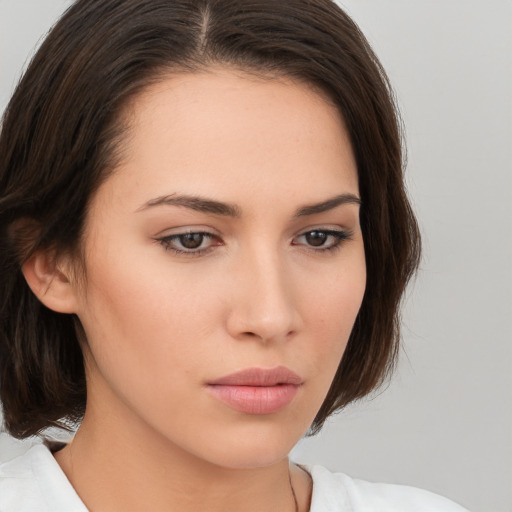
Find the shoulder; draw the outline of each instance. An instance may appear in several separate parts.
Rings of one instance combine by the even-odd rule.
[[[321,466],[305,466],[313,478],[313,492],[310,512],[395,512],[399,511],[416,512],[468,512],[464,508],[447,499],[430,492],[410,486],[375,483],[354,479],[342,473],[333,473]]]
[[[4,433],[0,433],[0,512],[88,512],[76,494],[48,448],[40,441],[15,441]]]

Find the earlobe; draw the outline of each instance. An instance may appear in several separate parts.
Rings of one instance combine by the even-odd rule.
[[[61,313],[77,313],[77,308],[76,291],[70,278],[70,272],[62,269],[66,266],[58,265],[55,256],[43,250],[34,253],[22,266],[22,271],[29,287],[36,296],[45,306],[54,311]]]

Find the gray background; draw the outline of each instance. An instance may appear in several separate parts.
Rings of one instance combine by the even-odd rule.
[[[512,308],[512,57],[512,0],[345,0],[340,2],[361,26],[385,66],[396,89],[407,130],[409,154],[408,177],[410,191],[424,234],[425,253],[419,277],[410,289],[404,313],[404,341],[400,364],[392,383],[373,398],[349,408],[330,421],[318,437],[301,441],[294,451],[295,460],[317,463],[364,479],[411,484],[449,496],[475,512],[512,512],[512,391],[510,369],[512,362],[511,316]],[[0,113],[4,109],[20,71],[40,39],[69,2],[64,0],[0,0]]]

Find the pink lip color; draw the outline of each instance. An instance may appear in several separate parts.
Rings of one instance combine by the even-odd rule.
[[[281,366],[273,369],[266,370],[258,368],[252,368],[231,374],[209,383],[207,388],[210,393],[225,404],[241,412],[259,415],[275,413],[288,405],[293,399],[303,381],[297,374],[285,367]]]

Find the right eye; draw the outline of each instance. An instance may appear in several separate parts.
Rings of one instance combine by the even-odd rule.
[[[201,255],[220,243],[219,239],[211,233],[205,232],[188,232],[184,233],[179,233],[156,239],[164,248],[166,250],[174,252],[175,254],[195,256]]]

